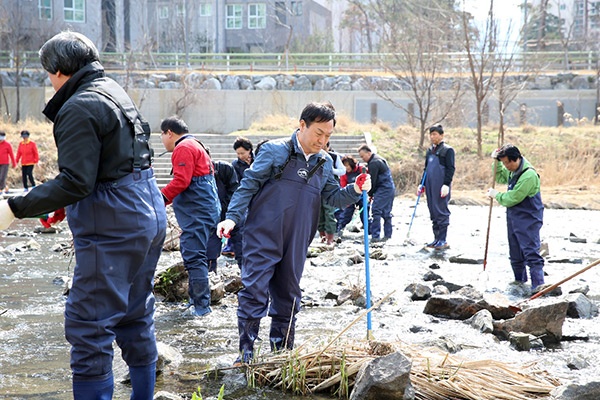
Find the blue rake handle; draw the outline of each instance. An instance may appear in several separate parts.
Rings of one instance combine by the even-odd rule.
[[[421,195],[421,193],[419,193],[415,204],[414,209],[409,226],[409,228],[407,234],[407,239],[409,238],[410,232],[413,222],[416,212],[417,208]],[[426,176],[426,172],[424,172],[421,182],[421,186],[424,184]]]
[[[369,228],[368,211],[368,202],[366,189],[362,191],[363,213],[363,218],[365,257],[365,268],[366,278],[365,282],[366,286],[366,309],[371,309],[370,273],[369,257],[369,233],[368,226]],[[367,314],[367,338],[368,340],[372,338],[372,327],[371,310]]]

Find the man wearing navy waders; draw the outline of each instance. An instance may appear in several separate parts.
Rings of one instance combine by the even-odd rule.
[[[425,191],[434,237],[433,241],[425,246],[439,250],[443,250],[449,248],[447,241],[447,232],[449,224],[450,212],[448,206],[451,195],[451,185],[455,169],[455,150],[444,142],[444,132],[441,125],[437,125],[429,128],[430,140],[432,145],[427,151],[424,171],[425,175],[425,181],[423,185],[419,185],[417,191],[417,195],[421,194]]]
[[[364,162],[368,164],[368,172],[372,180],[372,188],[368,194],[372,199],[371,210],[371,218],[368,225],[369,231],[373,242],[385,241],[391,238],[392,234],[392,211],[395,194],[395,188],[390,169],[385,159],[378,155],[373,153],[371,149],[368,145],[364,144],[358,150],[359,155]],[[384,227],[383,225],[384,236],[381,238],[381,219],[383,219]]]
[[[75,32],[62,32],[47,41],[40,50],[40,60],[56,92],[45,108],[43,113],[54,123],[53,133],[58,152],[59,174],[53,179],[32,188],[27,195],[0,202],[0,229],[5,229],[12,219],[38,216],[67,206],[67,220],[73,236],[76,264],[65,308],[65,335],[71,346],[71,367],[73,375],[73,397],[77,400],[109,400],[113,393],[113,341],[121,348],[123,358],[129,367],[132,389],[131,400],[149,400],[153,398],[158,353],[155,340],[153,282],[156,265],[162,250],[166,228],[165,207],[151,167],[152,152],[149,143],[150,129],[127,94],[116,82],[106,77],[96,47],[87,37]]]
[[[239,185],[237,174],[232,164],[225,161],[213,161],[214,176],[221,208],[221,212],[219,221],[224,220],[228,205],[233,194]],[[222,239],[218,237],[216,229],[211,232],[208,243],[207,250],[207,255],[209,272],[217,272],[217,260],[221,254],[222,247]],[[241,268],[242,262],[242,249],[235,251],[235,258],[239,267]],[[231,234],[231,238],[237,237],[241,247],[240,230],[234,229]]]
[[[507,192],[503,193],[491,188],[487,191],[487,196],[495,199],[501,205],[507,207],[507,227],[509,247],[509,256],[516,282],[527,282],[527,275],[526,266],[528,266],[533,290],[544,284],[544,258],[539,254],[540,242],[540,230],[543,224],[543,205],[540,192],[540,177],[532,166],[521,154],[518,148],[509,143],[491,153],[496,162],[496,182],[508,184]]]
[[[260,321],[268,313],[271,318],[270,345],[273,351],[293,347],[296,315],[300,308],[301,293],[300,284],[308,247],[317,230],[321,198],[333,206],[340,207],[357,202],[361,194],[361,189],[370,190],[370,180],[368,175],[363,175],[354,185],[341,189],[333,174],[332,159],[323,149],[333,131],[335,124],[335,110],[330,103],[309,103],[302,112],[299,127],[289,139],[275,139],[264,143],[231,199],[227,213],[227,219],[219,224],[217,230],[219,236],[227,236],[248,209],[244,237],[244,263],[242,269],[242,281],[244,288],[238,294],[238,323],[240,356],[236,363],[248,363],[253,359],[254,341],[258,337]]]
[[[185,268],[188,274],[190,304],[194,307],[194,315],[201,316],[211,313],[210,302],[210,286],[208,276],[208,267],[207,248],[210,235],[219,221],[221,209],[214,178],[212,162],[203,144],[190,134],[188,127],[185,122],[177,117],[169,117],[161,122],[162,142],[166,150],[172,152],[173,180],[161,190],[166,204],[172,204],[177,221],[181,230],[180,243],[180,249]]]

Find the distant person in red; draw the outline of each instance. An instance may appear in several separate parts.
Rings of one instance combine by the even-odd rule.
[[[0,193],[8,193],[8,189],[6,187],[6,180],[10,163],[15,169],[16,163],[12,146],[6,139],[6,135],[4,131],[0,131]]]
[[[36,144],[30,140],[30,132],[24,129],[21,133],[21,138],[23,139],[20,143],[18,147],[16,158],[17,163],[21,162],[22,172],[22,179],[24,191],[28,192],[28,180],[34,188],[35,184],[33,173],[34,166],[39,162],[39,156]]]

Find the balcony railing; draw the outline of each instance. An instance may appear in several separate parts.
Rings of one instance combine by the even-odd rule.
[[[229,72],[272,72],[291,73],[298,72],[345,73],[400,71],[402,67],[401,56],[390,54],[358,53],[199,53],[154,53],[150,52],[140,53],[106,53],[101,53],[101,61],[107,70],[163,71],[168,70],[179,71],[189,69],[218,73]],[[591,70],[598,70],[598,52],[590,51],[547,52],[532,52],[513,54],[513,66],[511,70],[515,72],[532,71],[553,71],[557,72]],[[452,53],[437,53],[437,67],[439,71],[454,72],[466,71],[468,59],[466,53],[456,52]],[[19,64],[22,68],[40,68],[38,52],[22,52]],[[16,60],[12,51],[0,51],[0,68],[15,68]],[[507,54],[494,54],[499,59],[507,59]]]

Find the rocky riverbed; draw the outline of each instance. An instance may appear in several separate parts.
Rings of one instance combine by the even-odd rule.
[[[597,316],[587,319],[566,317],[561,329],[563,341],[522,352],[490,333],[483,333],[462,321],[423,313],[428,300],[413,300],[406,288],[415,282],[433,289],[434,282],[423,278],[433,271],[446,282],[460,286],[471,285],[482,293],[506,295],[512,305],[524,300],[528,294],[508,291],[512,276],[508,259],[504,208],[494,207],[491,219],[487,267],[484,272],[481,262],[484,256],[489,208],[482,199],[451,205],[451,224],[448,237],[451,248],[443,253],[423,252],[423,244],[431,239],[430,223],[425,202],[418,205],[410,234],[408,227],[414,208],[414,198],[397,198],[394,209],[395,236],[381,247],[372,247],[370,266],[371,293],[374,302],[392,293],[372,314],[373,334],[378,341],[401,341],[414,346],[437,346],[466,359],[486,359],[519,364],[534,363],[564,384],[585,384],[599,375],[600,326]],[[62,314],[64,302],[61,283],[51,283],[57,277],[71,274],[73,263],[59,252],[51,251],[52,246],[69,238],[67,231],[51,235],[32,235],[36,221],[26,220],[13,225],[16,235],[0,238],[0,312],[7,310],[0,318],[0,392],[12,399],[39,397],[47,399],[69,399],[68,345],[62,334]],[[237,354],[236,301],[235,295],[226,295],[207,318],[194,318],[184,315],[182,304],[157,302],[156,319],[158,340],[175,352],[171,364],[165,366],[157,384],[158,390],[189,398],[194,390],[200,386],[204,397],[215,396],[223,384],[226,399],[281,398],[281,391],[247,388],[243,374],[228,369]],[[363,309],[360,302],[349,300],[339,305],[337,298],[345,291],[364,293],[365,263],[356,262],[364,251],[361,231],[345,233],[340,244],[307,260],[303,281],[303,308],[298,318],[296,345],[306,343],[317,346],[329,340],[349,325]],[[598,257],[599,252],[598,211],[547,209],[541,235],[548,248],[546,270],[548,283],[554,283],[570,275]],[[595,305],[600,299],[600,269],[592,269],[562,285],[563,293],[585,289],[587,298]],[[362,319],[343,334],[347,340],[360,340],[366,338],[366,322]],[[220,258],[219,273],[223,279],[237,274],[237,266],[229,265],[232,260]],[[178,252],[165,252],[161,259],[161,268],[181,261]],[[117,384],[115,398],[128,399],[129,388],[124,384]],[[265,319],[259,335],[267,339],[269,322]],[[223,367],[222,373],[208,377],[205,370]],[[530,302],[537,304],[548,300],[541,299]],[[123,371],[122,364],[117,364],[117,371]]]

